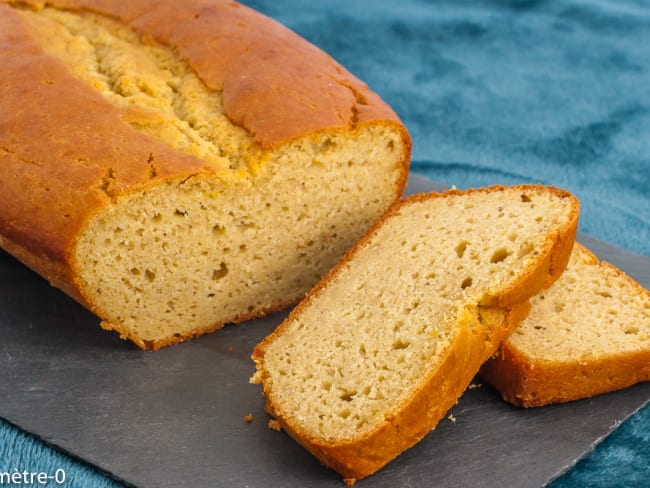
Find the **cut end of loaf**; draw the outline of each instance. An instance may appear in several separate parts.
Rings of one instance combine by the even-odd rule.
[[[243,172],[223,175],[199,175],[179,181],[163,182],[147,190],[118,199],[112,206],[94,216],[81,235],[75,248],[74,261],[84,298],[104,320],[104,327],[116,330],[142,347],[155,349],[211,331],[226,323],[246,320],[287,306],[299,300],[323,275],[397,195],[403,176],[402,163],[407,151],[399,132],[388,126],[365,127],[352,137],[339,133],[322,134],[296,141],[267,155],[268,159],[255,175]]]
[[[81,194],[94,206],[68,212],[82,232],[60,240],[75,247],[62,252],[71,265],[76,287],[72,294],[102,318],[102,327],[112,329],[144,348],[155,349],[214,330],[227,323],[253,318],[296,302],[400,194],[405,182],[410,150],[409,136],[392,111],[374,95],[359,93],[352,77],[327,56],[295,38],[281,56],[296,55],[296,64],[280,57],[281,67],[266,58],[242,70],[234,89],[214,66],[225,57],[238,69],[268,41],[256,31],[287,38],[287,30],[251,12],[217,5],[213,38],[220,39],[228,21],[250,26],[245,35],[199,56],[184,34],[192,5],[178,11],[179,18],[169,19],[156,9],[165,23],[179,21],[177,35],[167,37],[153,20],[125,21],[132,15],[93,3],[62,6],[14,4],[7,12],[22,39],[36,78],[37,91],[45,100],[39,109],[51,115],[70,112],[70,125],[89,128],[71,148],[63,147],[52,165],[66,167],[67,174],[53,182],[66,189],[70,179],[82,172],[88,180]],[[287,85],[279,75],[299,65],[308,52],[318,83],[331,79],[333,99],[320,105],[311,99],[323,90],[299,91]],[[268,97],[286,94],[287,109],[267,108]],[[72,98],[69,104],[51,105],[59,96]],[[273,94],[269,94],[265,76],[273,75]],[[55,133],[62,124],[57,120],[47,133]],[[246,95],[236,103],[233,92]],[[67,137],[49,135],[51,139],[67,141]]]
[[[401,203],[381,219],[275,331],[254,349],[253,357],[258,372],[254,379],[262,384],[270,412],[282,422],[285,429],[325,463],[350,480],[369,475],[430,431],[467,387],[482,362],[488,358],[527,311],[527,298],[541,288],[552,272],[550,263],[567,261],[561,254],[571,252],[557,243],[572,240],[577,225],[578,205],[576,198],[558,190],[531,186],[487,189],[416,196]],[[507,303],[502,297],[524,296],[521,302]],[[524,292],[513,294],[512,289],[525,288]]]

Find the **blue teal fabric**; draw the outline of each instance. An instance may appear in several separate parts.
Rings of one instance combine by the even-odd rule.
[[[10,476],[18,476],[10,483],[0,483],[7,486],[59,486],[67,488],[120,488],[124,486],[104,476],[95,469],[80,461],[74,459],[49,447],[41,441],[22,431],[4,421],[0,421],[0,473],[6,473]],[[46,483],[40,483],[38,477],[41,473],[50,477]]]
[[[306,1],[243,0],[248,4],[285,24],[330,53],[394,107],[413,137],[412,171],[442,183],[463,188],[494,184],[537,182],[564,187],[575,193],[582,202],[580,231],[650,257],[650,3],[642,0],[525,1],[341,0]],[[595,451],[551,486],[558,487],[650,486],[650,407],[646,407],[618,428]],[[89,467],[51,449],[6,423],[0,423],[0,472],[16,468],[52,472],[64,465],[70,486],[101,488],[117,485]]]

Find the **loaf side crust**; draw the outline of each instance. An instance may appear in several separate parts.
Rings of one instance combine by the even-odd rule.
[[[522,407],[537,407],[557,403],[563,403],[586,398],[626,388],[637,383],[650,380],[650,352],[644,351],[627,354],[614,354],[605,358],[581,364],[577,361],[570,364],[564,363],[549,363],[533,361],[505,342],[496,354],[481,369],[481,377],[488,383],[494,385],[505,400],[514,405]]]

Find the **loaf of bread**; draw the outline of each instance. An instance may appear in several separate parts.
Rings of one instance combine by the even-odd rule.
[[[273,332],[256,347],[252,355],[257,370],[251,381],[262,385],[267,411],[280,422],[282,428],[324,463],[342,475],[348,484],[371,474],[426,435],[463,393],[484,361],[488,359],[528,311],[528,298],[560,276],[569,258],[578,222],[579,205],[574,196],[558,189],[539,186],[517,186],[417,195],[391,208]]]
[[[502,345],[497,353],[481,369],[482,378],[497,388],[505,400],[518,406],[531,407],[579,399],[624,388],[638,382],[650,380],[650,292],[621,271],[605,262],[601,262],[586,248],[576,243],[570,262],[565,272],[552,287],[540,293],[531,300],[532,309],[529,315]]]
[[[397,116],[377,95],[322,51],[274,21],[230,0],[131,0],[127,2],[72,0],[0,2],[0,246],[100,316],[103,328],[115,330],[141,347],[155,349],[208,332],[228,323],[250,319],[297,302],[403,191],[410,154],[410,138]]]

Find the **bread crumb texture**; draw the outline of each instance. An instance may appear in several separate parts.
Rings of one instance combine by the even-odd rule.
[[[650,293],[610,265],[599,263],[592,254],[576,246],[568,267],[555,285],[534,297],[530,314],[516,330],[508,341],[517,349],[543,361],[588,361],[610,354],[640,351],[650,351]]]
[[[140,346],[154,349],[216,329],[225,323],[246,320],[294,303],[328,270],[402,191],[410,148],[407,134],[392,113],[387,119],[355,125],[359,117],[341,121],[339,128],[310,131],[276,146],[260,143],[253,132],[234,122],[224,107],[223,90],[210,88],[175,50],[106,16],[82,10],[69,10],[43,6],[31,8],[16,5],[12,11],[23,19],[35,49],[42,49],[57,66],[57,82],[81,83],[104,100],[93,108],[116,112],[115,133],[135,137],[153,150],[144,154],[144,182],[124,180],[132,168],[78,157],[79,170],[98,175],[91,210],[76,210],[72,202],[67,221],[44,217],[42,225],[54,227],[48,235],[74,241],[71,251],[46,250],[69,259],[79,299],[103,319],[102,327],[114,329]],[[42,192],[36,188],[41,210],[58,186],[72,186],[46,174],[51,181]],[[39,167],[57,176],[57,165],[67,165],[73,148],[66,148],[60,159]],[[355,103],[388,107],[379,102],[366,100],[352,88],[342,88]],[[164,162],[161,147],[167,147],[166,159],[199,162],[181,170]],[[79,223],[79,232],[69,239],[70,228],[71,222]],[[352,76],[336,67],[342,81]],[[247,21],[255,13],[240,8]],[[63,272],[49,278],[56,284]]]
[[[577,222],[576,200],[528,186],[520,189],[497,189],[422,196],[406,201],[375,227],[274,333],[259,345],[253,355],[258,371],[253,381],[263,384],[270,411],[322,460],[348,478],[360,478],[377,469],[430,430],[469,385],[481,363],[495,351],[504,335],[504,309],[479,305],[517,284],[527,274],[539,272],[540,263],[550,255],[561,233],[570,244]],[[397,439],[381,439],[384,432],[395,428]],[[432,376],[445,369],[440,383],[432,384]],[[421,414],[409,417],[410,408],[422,408]],[[375,444],[357,444],[375,436]],[[412,405],[416,396],[427,406]]]

